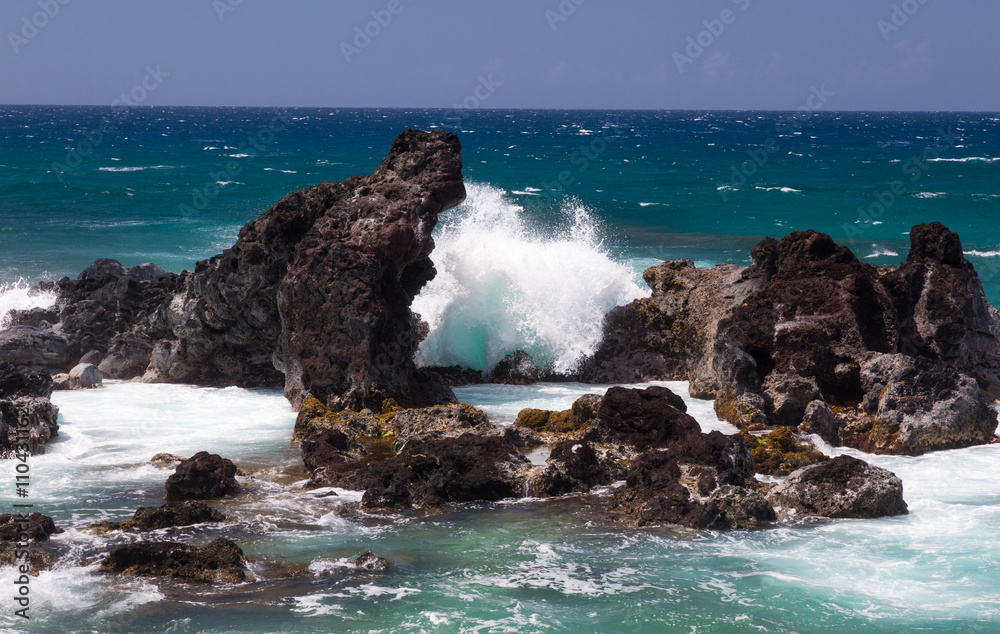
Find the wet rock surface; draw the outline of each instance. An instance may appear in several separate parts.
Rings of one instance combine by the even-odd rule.
[[[152,531],[165,528],[189,526],[197,524],[220,522],[226,519],[225,515],[219,512],[200,501],[190,500],[182,502],[171,502],[160,507],[142,507],[136,510],[132,518],[122,522],[100,522],[90,527],[105,531],[120,530]]]
[[[901,480],[891,472],[855,458],[842,455],[823,463],[806,467],[795,472],[768,492],[767,499],[778,511],[782,518],[798,518],[806,516],[819,516],[833,518],[873,518],[906,514],[907,506],[903,498],[903,489]]]
[[[49,399],[53,390],[53,381],[47,372],[7,363],[0,363],[0,457],[9,458],[17,454],[43,454],[47,443],[58,434],[58,409]]]
[[[233,495],[240,492],[240,487],[236,480],[237,468],[231,461],[218,455],[202,451],[183,461],[176,467],[175,471],[167,480],[165,486],[168,500],[174,501],[187,500],[201,500]]]
[[[365,491],[361,506],[371,509],[404,509],[412,506],[431,507],[450,502],[496,501],[521,495],[523,488],[522,471],[529,463],[513,444],[497,436],[484,436],[468,433],[455,437],[419,438],[404,443],[393,458],[375,462],[364,462],[344,467],[339,463],[328,464],[314,472],[314,484],[318,486],[335,486]]]
[[[165,577],[195,582],[212,583],[218,582],[235,583],[253,580],[246,567],[246,562],[242,549],[230,540],[219,538],[204,546],[199,547],[175,542],[155,541],[138,542],[115,547],[102,562],[100,568],[102,572],[125,575]]]

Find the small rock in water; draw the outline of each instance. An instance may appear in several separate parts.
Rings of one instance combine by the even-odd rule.
[[[202,451],[180,463],[165,484],[168,499],[173,500],[200,499],[209,499],[239,493],[240,488],[235,479],[237,468],[231,461],[218,455]]]
[[[374,572],[383,572],[388,571],[391,567],[391,563],[387,560],[381,557],[375,555],[369,551],[366,551],[353,562],[358,569]]]
[[[169,453],[158,453],[151,458],[150,462],[155,464],[160,463],[181,462],[187,459],[182,456],[177,455]]]
[[[33,512],[25,518],[16,514],[6,514],[0,515],[0,541],[9,542],[22,541],[20,536],[27,534],[32,542],[46,542],[52,534],[62,533],[63,529],[57,527],[51,517],[42,514],[38,512]]]
[[[97,367],[89,363],[80,363],[73,368],[68,374],[68,382],[71,389],[89,389],[103,386],[103,375]]]

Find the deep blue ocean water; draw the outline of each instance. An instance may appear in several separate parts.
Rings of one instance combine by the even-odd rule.
[[[442,127],[460,133],[469,199],[441,217],[434,257],[439,273],[414,304],[432,328],[418,360],[486,368],[518,347],[558,367],[571,368],[599,339],[602,314],[647,292],[637,274],[662,259],[684,257],[704,266],[723,261],[748,262],[748,250],[762,238],[810,228],[826,232],[874,265],[905,260],[910,226],[938,219],[959,233],[993,303],[1000,301],[1000,114],[696,112],[511,111],[0,107],[0,329],[7,308],[44,303],[26,293],[25,284],[76,274],[97,257],[114,257],[129,265],[151,261],[178,272],[232,244],[240,227],[291,190],[373,171],[401,129]],[[875,521],[806,521],[770,531],[715,533],[663,529],[635,530],[608,524],[585,498],[462,507],[406,518],[342,517],[337,498],[310,495],[279,472],[301,463],[289,441],[294,414],[278,392],[115,384],[95,392],[59,393],[62,431],[45,456],[33,458],[33,501],[68,531],[58,538],[72,550],[63,564],[33,581],[34,620],[16,620],[10,600],[0,599],[0,626],[34,631],[313,632],[343,631],[430,632],[996,631],[1000,626],[1000,445],[911,458],[862,456],[902,477],[911,515]],[[246,496],[219,504],[231,519],[222,526],[160,536],[197,540],[223,535],[236,539],[252,558],[258,583],[220,588],[193,587],[164,581],[108,579],[96,571],[109,539],[82,530],[91,521],[128,518],[137,506],[159,505],[167,473],[144,462],[160,450],[189,455],[200,449],[221,453],[255,474]],[[465,387],[458,396],[508,424],[522,407],[566,408],[580,393],[603,388],[567,385]],[[381,578],[351,576],[344,563],[367,548],[391,559],[395,569]],[[728,429],[715,418],[709,402],[688,402],[703,427]],[[309,572],[282,579],[272,571],[286,564]],[[16,500],[4,484],[2,513]],[[13,466],[4,464],[0,479],[13,483]]]

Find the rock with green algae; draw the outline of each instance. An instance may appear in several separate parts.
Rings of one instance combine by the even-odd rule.
[[[784,476],[798,469],[810,465],[825,461],[829,458],[810,445],[798,442],[795,434],[790,428],[782,427],[772,431],[763,437],[759,437],[744,431],[740,434],[749,448],[756,472],[765,475]]]
[[[585,432],[596,419],[598,410],[601,404],[602,399],[599,395],[587,394],[577,399],[569,410],[553,411],[527,408],[518,413],[514,426],[524,428],[540,433],[565,434],[572,434],[576,432]]]

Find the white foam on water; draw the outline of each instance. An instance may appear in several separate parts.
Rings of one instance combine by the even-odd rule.
[[[872,252],[863,258],[868,259],[886,256],[897,257],[899,254],[895,251],[886,247],[881,246],[877,244],[872,244]]]
[[[963,251],[964,255],[968,255],[982,257],[1000,257],[1000,250],[986,251],[972,250],[967,251]]]
[[[978,162],[991,163],[1000,162],[1000,157],[964,157],[962,158],[937,158],[927,159],[927,162],[957,162],[961,163],[972,162]]]
[[[166,165],[157,165],[153,166],[144,166],[122,167],[99,167],[97,171],[114,172],[132,172],[143,171],[153,169],[170,169],[174,166]]]
[[[445,216],[435,235],[436,246],[432,256],[439,274],[417,296],[412,307],[430,325],[430,334],[421,345],[417,359],[421,365],[458,365],[490,371],[505,355],[520,349],[529,352],[540,366],[549,362],[557,372],[571,372],[584,357],[593,353],[601,340],[603,316],[612,308],[650,293],[636,284],[631,266],[615,261],[601,243],[598,227],[582,204],[567,201],[562,210],[566,223],[556,231],[541,231],[530,224],[522,207],[511,200],[506,191],[489,185],[469,183],[467,201]]]
[[[756,190],[769,191],[778,191],[784,193],[801,193],[803,191],[789,187],[770,187],[756,186]]]
[[[34,308],[48,308],[54,305],[58,295],[54,292],[33,292],[30,286],[24,279],[14,283],[6,284],[0,284],[0,332],[10,326],[11,311],[28,310]]]

